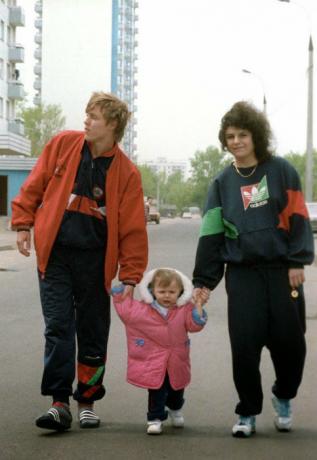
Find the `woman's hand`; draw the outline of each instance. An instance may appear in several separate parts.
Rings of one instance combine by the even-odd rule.
[[[291,268],[288,270],[289,282],[289,283],[293,290],[294,289],[298,288],[299,286],[305,282],[304,268]]]
[[[201,306],[205,304],[209,299],[210,295],[210,290],[206,287],[202,287],[204,288],[194,288],[193,293],[193,301],[195,304],[199,304]]]

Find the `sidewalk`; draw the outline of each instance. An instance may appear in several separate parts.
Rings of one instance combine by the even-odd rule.
[[[2,216],[0,216],[0,251],[14,249],[16,248],[16,232],[14,232],[9,229],[10,225],[10,221],[8,217]]]

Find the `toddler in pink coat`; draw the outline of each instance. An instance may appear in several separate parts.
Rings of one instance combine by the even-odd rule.
[[[147,434],[160,434],[162,430],[162,423],[169,415],[173,426],[178,427],[184,427],[184,419],[181,409],[184,403],[184,389],[190,382],[190,341],[188,337],[188,332],[199,332],[207,322],[207,315],[200,305],[194,306],[191,301],[192,295],[192,284],[186,276],[177,270],[165,268],[148,271],[142,280],[139,286],[141,302],[130,297],[121,300],[122,286],[113,288],[112,292],[115,308],[126,328],[128,351],[127,381],[136,386],[148,389]],[[205,298],[201,297],[203,302],[207,299],[208,293]]]

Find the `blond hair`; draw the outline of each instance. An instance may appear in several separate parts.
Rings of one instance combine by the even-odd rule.
[[[175,270],[162,268],[163,269],[157,269],[154,273],[151,282],[149,286],[152,290],[157,284],[159,286],[166,287],[170,285],[174,280],[181,292],[184,290],[184,286],[181,277]]]
[[[116,122],[116,127],[114,131],[115,140],[118,142],[122,139],[128,121],[131,115],[131,112],[129,112],[127,104],[112,94],[108,93],[100,92],[93,92],[87,104],[86,109],[87,113],[92,110],[97,106],[100,107],[101,112],[107,124],[108,123],[114,121]]]

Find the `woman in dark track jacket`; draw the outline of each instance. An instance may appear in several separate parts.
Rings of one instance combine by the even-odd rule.
[[[304,275],[304,265],[313,263],[314,249],[312,232],[298,174],[284,158],[273,156],[269,148],[271,135],[270,127],[265,115],[246,102],[237,102],[222,118],[219,138],[223,148],[233,154],[233,162],[218,175],[210,186],[198,244],[193,280],[197,297],[201,288],[206,287],[213,290],[221,280],[226,266],[225,279],[228,298],[228,315],[233,364],[233,376],[239,399],[236,409],[239,418],[232,430],[233,436],[248,437],[255,432],[255,416],[261,413],[263,397],[259,367],[262,348],[266,346],[270,352],[276,375],[272,390],[272,401],[276,413],[275,426],[280,431],[289,431],[292,423],[290,400],[295,397],[302,378],[306,350],[305,341],[305,305],[303,289]]]

